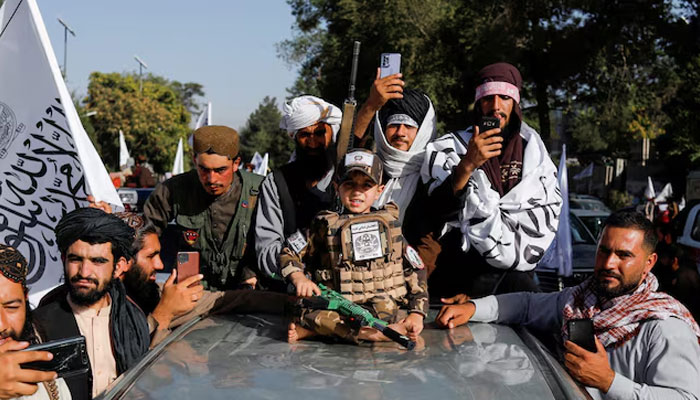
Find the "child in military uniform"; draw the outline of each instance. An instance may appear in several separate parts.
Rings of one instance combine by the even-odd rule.
[[[398,208],[393,202],[378,210],[371,207],[383,190],[381,160],[370,151],[357,149],[348,153],[337,168],[334,183],[345,211],[341,214],[325,210],[316,216],[307,234],[297,232],[289,237],[280,257],[281,272],[283,277],[296,287],[296,295],[303,298],[321,294],[317,282],[337,291],[347,299],[363,306],[379,318],[389,323],[391,328],[415,341],[422,330],[428,307],[427,279],[423,263],[415,250],[406,244],[401,233]],[[302,308],[288,328],[288,341],[293,342],[314,335],[333,336],[355,342],[360,340],[381,341],[388,340],[382,333],[372,328],[354,326],[349,319],[335,311]]]

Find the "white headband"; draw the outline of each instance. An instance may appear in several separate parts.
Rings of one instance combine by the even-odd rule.
[[[486,82],[476,88],[475,102],[482,98],[487,96],[498,95],[504,95],[513,98],[516,103],[520,104],[520,95],[517,86],[507,82]]]

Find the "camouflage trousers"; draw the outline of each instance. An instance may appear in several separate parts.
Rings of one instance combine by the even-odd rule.
[[[299,317],[299,322],[302,327],[309,329],[320,335],[325,336],[338,337],[353,342],[358,343],[359,326],[350,322],[350,318],[335,311],[329,310],[323,310],[301,307],[301,311]],[[390,324],[395,323],[404,318],[407,314],[404,310],[400,310],[397,304],[389,295],[384,296],[375,296],[364,302],[358,304],[369,311],[376,317]]]

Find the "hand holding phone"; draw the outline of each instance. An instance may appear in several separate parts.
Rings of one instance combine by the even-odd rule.
[[[46,361],[34,361],[21,364],[22,369],[27,369],[56,372],[59,378],[64,377],[69,377],[85,373],[89,370],[89,361],[86,346],[85,336],[78,336],[76,337],[56,340],[38,344],[32,345],[21,351],[46,351],[53,354],[53,359]]]
[[[573,319],[568,321],[569,340],[579,346],[590,352],[596,353],[597,351],[594,334],[594,327],[591,319]]]

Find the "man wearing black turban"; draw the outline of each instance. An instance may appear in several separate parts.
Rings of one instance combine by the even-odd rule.
[[[59,222],[55,229],[57,243],[64,265],[64,280],[68,294],[38,308],[35,313],[35,319],[39,323],[38,330],[45,340],[61,339],[80,335],[85,336],[91,372],[66,379],[74,399],[87,399],[97,396],[118,376],[137,363],[143,354],[148,350],[150,341],[148,324],[144,313],[127,297],[122,282],[113,277],[123,271],[133,256],[131,247],[135,231],[115,216],[93,208],[81,208],[66,214]]]

